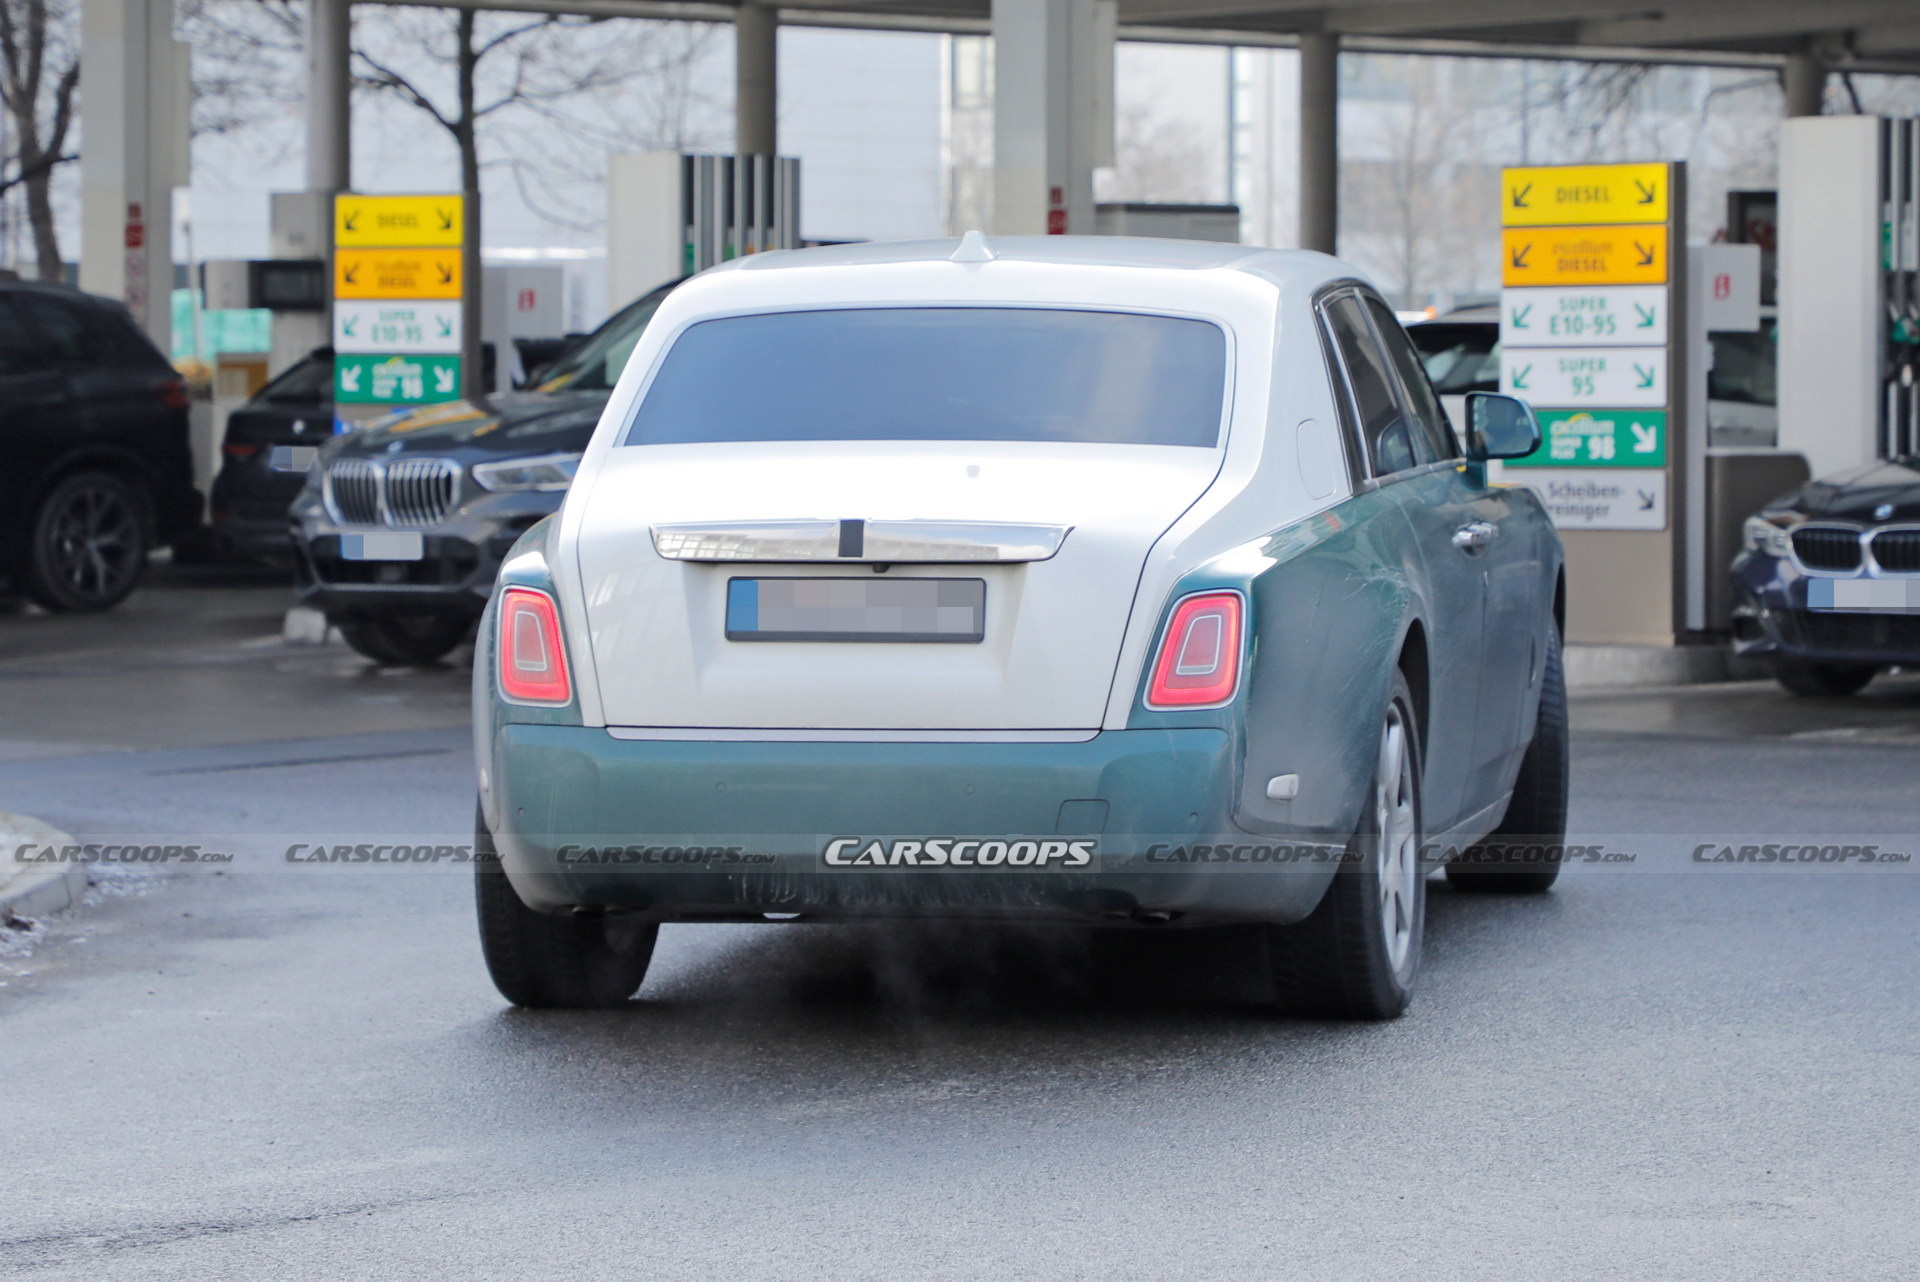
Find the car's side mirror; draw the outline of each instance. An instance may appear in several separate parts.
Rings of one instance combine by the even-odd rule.
[[[1538,449],[1542,439],[1540,427],[1531,406],[1517,398],[1489,392],[1471,392],[1466,395],[1467,440],[1465,444],[1468,460],[1476,462],[1524,457]]]

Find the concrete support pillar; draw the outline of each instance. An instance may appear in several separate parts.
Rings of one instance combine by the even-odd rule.
[[[306,23],[306,168],[308,192],[328,195],[351,190],[350,109],[350,0],[308,0]]]
[[[777,51],[778,17],[776,8],[759,0],[745,0],[735,10],[736,64],[736,155],[777,155]]]
[[[1817,116],[1823,114],[1827,69],[1823,60],[1811,50],[1802,50],[1788,54],[1782,75],[1786,103],[1785,114],[1789,117]]]
[[[189,182],[190,63],[187,48],[172,39],[173,0],[85,0],[82,13],[82,58],[88,72],[81,103],[81,127],[85,145],[82,167],[82,248],[80,283],[83,289],[125,301],[144,330],[164,352],[170,350],[173,273],[171,241],[173,189]]]
[[[1300,38],[1300,182],[1299,247],[1331,254],[1337,252],[1338,210],[1338,36],[1330,33],[1304,33]]]
[[[1002,234],[1092,234],[1094,230],[1093,169],[1112,163],[1112,69],[1117,10],[1114,0],[993,0],[995,149],[992,230]]]

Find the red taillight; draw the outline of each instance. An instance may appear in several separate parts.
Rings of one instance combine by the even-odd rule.
[[[259,444],[229,442],[222,445],[222,452],[228,456],[238,458],[246,458],[251,457],[259,453],[260,448]]]
[[[167,408],[175,410],[185,410],[189,408],[189,397],[187,385],[184,380],[176,378],[162,382],[156,390],[160,400]]]
[[[512,701],[547,704],[564,704],[570,700],[570,683],[555,602],[545,593],[523,588],[508,588],[502,596],[498,630],[498,681],[503,696]]]
[[[1146,699],[1149,707],[1188,707],[1223,703],[1232,698],[1237,685],[1242,625],[1242,597],[1235,592],[1209,592],[1183,598],[1176,606],[1160,645]]]

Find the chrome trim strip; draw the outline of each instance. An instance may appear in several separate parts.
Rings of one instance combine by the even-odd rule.
[[[607,726],[607,732],[611,738],[630,741],[815,742],[930,743],[1074,743],[1092,741],[1100,730],[935,730],[682,728]]]
[[[842,521],[827,519],[787,520],[665,523],[650,527],[655,551],[665,559],[702,562],[875,563],[1000,563],[1041,561],[1053,558],[1073,527],[1062,525],[920,520],[865,520],[861,556],[841,556]]]

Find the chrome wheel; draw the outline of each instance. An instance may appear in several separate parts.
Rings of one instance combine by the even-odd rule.
[[[1395,974],[1405,971],[1415,934],[1420,875],[1418,825],[1413,759],[1408,738],[1408,725],[1398,704],[1389,708],[1380,739],[1372,800],[1376,849],[1372,852],[1378,875],[1378,901],[1387,959]]]

